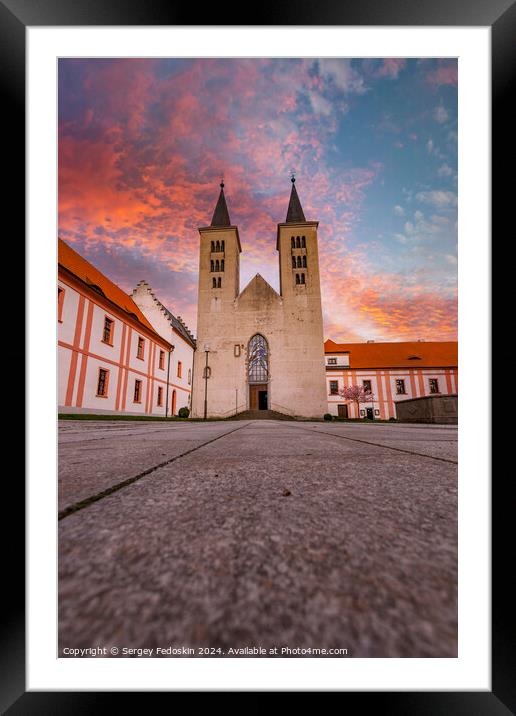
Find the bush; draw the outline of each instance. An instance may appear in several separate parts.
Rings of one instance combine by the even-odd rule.
[[[181,407],[178,412],[178,417],[183,418],[188,418],[190,413],[190,411],[188,407]]]
[[[396,421],[396,418],[392,417],[391,418],[390,416],[389,421]]]
[[[327,413],[323,415],[324,419],[324,420],[329,421],[333,420],[332,419],[332,415],[328,413]]]

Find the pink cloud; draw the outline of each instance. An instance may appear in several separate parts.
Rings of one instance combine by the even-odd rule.
[[[351,230],[359,219],[367,191],[384,171],[380,163],[345,168],[330,166],[324,161],[325,151],[336,135],[335,115],[312,111],[302,102],[312,91],[325,92],[325,78],[313,72],[308,60],[292,61],[288,66],[264,60],[185,62],[180,71],[160,77],[157,61],[135,60],[102,63],[87,73],[80,91],[83,101],[76,117],[61,121],[59,148],[59,228],[63,237],[92,259],[101,253],[117,281],[129,292],[132,287],[124,277],[123,261],[134,255],[136,267],[151,267],[162,282],[159,298],[195,329],[198,228],[210,222],[218,192],[219,176],[224,173],[230,216],[239,227],[242,244],[242,283],[258,271],[270,282],[278,286],[275,228],[286,217],[290,170],[295,169],[306,218],[320,221],[320,251],[326,334],[337,340],[363,340],[373,334],[399,339],[422,330],[427,316],[427,331],[421,337],[449,335],[456,317],[453,299],[441,299],[429,290],[400,286],[399,277],[374,273],[365,258],[350,249]],[[385,77],[396,77],[405,60],[384,60],[379,71]],[[355,72],[347,70],[349,88],[361,88]],[[170,286],[163,278],[162,269],[170,273]],[[138,275],[150,282],[153,276]]]

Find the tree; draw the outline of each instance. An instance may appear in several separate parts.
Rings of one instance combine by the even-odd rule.
[[[362,386],[356,385],[352,385],[339,390],[339,395],[345,399],[354,402],[357,408],[357,416],[360,416],[360,404],[368,402],[372,403],[375,400],[374,395],[371,391],[367,390]]]

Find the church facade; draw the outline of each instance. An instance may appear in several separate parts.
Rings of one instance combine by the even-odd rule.
[[[210,226],[200,228],[197,346],[194,357],[192,404],[192,417],[224,418],[249,410],[272,410],[291,416],[320,418],[327,411],[328,399],[326,388],[318,247],[318,221],[306,221],[293,178],[291,192],[285,223],[278,223],[276,245],[279,257],[280,293],[276,292],[258,273],[243,290],[239,292],[239,267],[241,248],[238,227],[231,224],[222,182],[218,200]]]

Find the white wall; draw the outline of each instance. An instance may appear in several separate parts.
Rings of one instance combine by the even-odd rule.
[[[169,349],[157,335],[139,329],[135,323],[128,322],[122,312],[87,290],[83,292],[60,276],[59,284],[65,291],[61,320],[58,324],[58,403],[61,412],[85,412],[165,415],[167,406],[167,369]],[[97,395],[99,368],[109,371],[107,396],[103,397]],[[112,320],[112,346],[103,342],[104,323],[106,316]],[[134,386],[137,379],[142,381],[141,390],[141,402],[134,403]],[[143,361],[137,357],[138,336],[145,340]],[[174,382],[171,368],[168,386],[169,416]],[[164,368],[159,367],[159,351],[164,350]],[[161,406],[157,405],[158,387],[163,389]],[[67,400],[68,385],[72,387],[71,400]]]
[[[169,408],[172,409],[172,390],[176,390],[175,415],[181,407],[190,407],[190,399],[192,387],[192,378],[194,350],[192,346],[175,330],[161,304],[152,291],[151,287],[145,282],[141,281],[131,294],[133,299],[157,333],[174,346],[171,359],[169,380],[172,386],[169,397]],[[182,364],[181,376],[178,375],[178,363]]]

